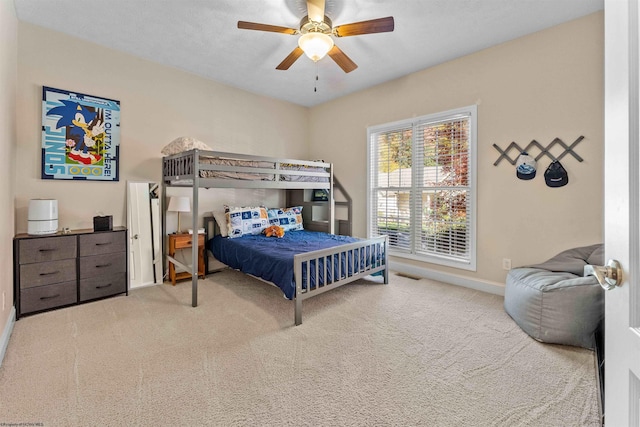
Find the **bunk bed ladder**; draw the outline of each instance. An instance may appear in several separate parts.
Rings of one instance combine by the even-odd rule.
[[[332,175],[331,184],[327,190],[330,196],[328,201],[316,200],[312,197],[312,190],[306,189],[293,189],[287,190],[287,200],[286,204],[289,206],[302,206],[305,229],[349,236],[352,236],[352,223],[353,219],[352,208],[352,198],[336,177]],[[316,219],[316,214],[320,217]]]

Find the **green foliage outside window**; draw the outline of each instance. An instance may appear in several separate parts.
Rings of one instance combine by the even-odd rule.
[[[413,219],[421,222],[417,245],[418,252],[422,248],[427,251],[465,253],[467,244],[467,190],[455,188],[468,186],[469,158],[469,120],[454,120],[417,128],[421,134],[416,139],[421,142],[420,147],[413,147],[414,142],[411,129],[383,133],[378,135],[378,172],[389,174],[399,169],[412,169],[412,155],[422,156],[422,164],[426,167],[438,167],[436,182],[426,183],[422,190],[421,213],[421,218]],[[395,193],[395,203],[397,212],[377,212],[377,228],[379,233],[391,235],[390,246],[406,247],[410,238],[412,226],[411,221],[412,213],[408,211],[409,203],[400,200],[399,193]],[[385,192],[385,198],[393,197],[393,191]],[[419,194],[414,193],[414,197],[420,197]]]

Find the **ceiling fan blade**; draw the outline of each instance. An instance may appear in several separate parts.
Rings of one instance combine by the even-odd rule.
[[[386,32],[392,32],[394,29],[394,18],[390,15],[389,17],[381,18],[338,26],[333,29],[333,34],[338,37],[342,37],[366,34]]]
[[[300,47],[296,47],[276,68],[276,69],[281,70],[286,70],[304,53],[302,49]]]
[[[324,14],[325,6],[325,0],[307,0],[307,6],[308,16],[310,21],[319,22],[323,22],[325,13]]]
[[[238,21],[237,26],[240,29],[255,30],[271,32],[281,33],[293,35],[298,34],[298,30],[286,27],[277,26],[265,24],[256,23],[243,21]]]
[[[334,45],[332,49],[328,53],[329,56],[342,68],[345,73],[349,73],[357,68],[357,64],[354,63],[341,49]]]

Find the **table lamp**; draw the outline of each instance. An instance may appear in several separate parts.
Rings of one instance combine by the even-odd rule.
[[[189,197],[179,196],[171,197],[169,201],[168,209],[166,210],[173,212],[178,212],[178,226],[177,233],[182,233],[180,223],[180,212],[191,212],[190,205],[190,201]]]

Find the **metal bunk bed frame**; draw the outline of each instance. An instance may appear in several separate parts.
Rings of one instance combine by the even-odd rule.
[[[199,188],[278,189],[326,189],[329,193],[328,225],[330,234],[334,234],[335,212],[333,167],[330,163],[247,155],[194,149],[163,158],[162,215],[162,235],[166,237],[166,187],[192,187],[192,230],[198,230],[198,206]],[[316,295],[371,274],[382,272],[384,283],[388,284],[388,265],[387,261],[388,245],[387,235],[332,248],[300,254],[294,257],[294,274],[296,283],[295,310],[295,325],[302,324],[302,301]],[[329,265],[319,260],[334,260],[336,256],[340,259],[350,259],[351,262],[346,271],[340,270],[338,280],[313,287],[305,285],[302,281],[302,270],[306,269],[306,278],[310,277],[309,270],[314,259],[317,278],[319,264]],[[221,164],[212,164],[201,161],[201,157],[273,163],[274,168],[265,168],[250,166],[236,166]],[[198,275],[193,273],[192,268],[167,255],[165,239],[163,237],[163,253],[167,259],[192,274],[192,307],[197,307]],[[248,180],[214,177],[203,177],[207,172],[244,173],[262,175],[270,178],[262,180]],[[198,232],[193,232],[191,250],[192,266],[198,266]],[[326,181],[289,181],[280,179],[288,175],[326,178]],[[376,260],[363,266],[356,265],[353,261],[365,253],[374,254]],[[322,171],[292,170],[286,169],[289,164],[323,169]],[[323,277],[328,278],[326,269]]]

